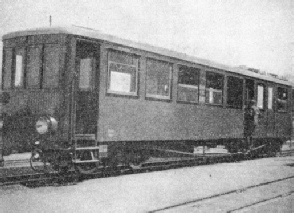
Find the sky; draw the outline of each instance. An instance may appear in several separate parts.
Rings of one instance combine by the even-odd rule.
[[[232,66],[244,65],[280,75],[294,73],[294,34],[291,30],[294,11],[294,0],[161,0],[37,0],[0,0],[0,36],[8,32],[32,28],[49,26],[49,16],[52,15],[52,26],[75,25],[93,28],[119,37],[166,48],[201,58]],[[2,42],[1,44],[0,63],[2,62]]]

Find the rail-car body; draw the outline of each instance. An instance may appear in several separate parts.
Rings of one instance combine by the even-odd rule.
[[[33,140],[43,140],[44,149],[59,151],[71,150],[73,154],[73,162],[77,164],[102,162],[107,164],[125,161],[139,161],[159,150],[174,150],[184,152],[193,152],[194,147],[202,145],[210,146],[223,145],[231,152],[239,152],[243,145],[244,131],[244,108],[248,100],[255,99],[262,115],[254,136],[256,144],[266,144],[269,150],[278,151],[282,143],[291,137],[292,127],[291,113],[292,109],[292,86],[289,82],[270,75],[261,74],[255,70],[238,67],[231,67],[168,50],[119,38],[93,30],[75,27],[44,28],[10,33],[3,36],[2,102],[3,136],[3,153],[7,154],[29,150]]]

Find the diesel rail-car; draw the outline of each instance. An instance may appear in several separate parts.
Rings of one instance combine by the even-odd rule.
[[[253,136],[255,146],[263,146],[262,151],[272,153],[278,152],[285,141],[290,139],[292,131],[292,104],[293,84],[274,75],[263,73],[255,69],[243,67],[233,67],[201,59],[177,52],[108,35],[95,30],[73,26],[42,28],[9,33],[3,36],[3,47],[1,109],[2,134],[3,142],[0,150],[5,156],[15,152],[24,152],[30,150],[36,140],[47,154],[47,159],[53,166],[66,168],[74,163],[82,172],[91,172],[99,166],[114,166],[120,164],[140,164],[155,153],[173,151],[192,153],[195,147],[202,146],[214,147],[222,145],[232,154],[244,150],[244,109],[249,100],[255,99],[261,114],[259,123]]]

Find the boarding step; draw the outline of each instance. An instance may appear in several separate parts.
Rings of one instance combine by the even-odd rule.
[[[79,164],[82,163],[96,163],[100,161],[98,160],[80,160],[76,159],[78,160],[73,160],[73,163]]]
[[[95,134],[75,134],[74,136],[75,140],[84,140],[82,141],[87,140],[95,141],[96,139],[96,138]]]
[[[79,150],[99,150],[99,146],[94,146],[96,147],[78,147],[74,149],[78,151]]]

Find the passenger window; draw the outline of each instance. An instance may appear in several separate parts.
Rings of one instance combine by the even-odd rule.
[[[43,88],[54,88],[58,87],[59,83],[59,56],[60,48],[57,46],[51,46],[47,45],[49,46],[45,46],[44,51],[44,60],[43,79]]]
[[[233,108],[242,109],[243,103],[243,79],[237,77],[229,76],[228,75],[227,82],[227,106]]]
[[[199,73],[200,69],[184,66],[179,66],[178,79],[178,100],[181,101],[196,103],[198,102],[199,86]]]
[[[257,107],[260,109],[264,109],[264,99],[265,101],[264,96],[264,90],[265,92],[264,87],[264,85],[260,84],[258,85],[257,86]]]
[[[294,112],[294,89],[292,89],[292,112]],[[294,129],[294,124],[293,127]],[[293,113],[293,115],[294,115],[294,114]],[[293,120],[293,122],[294,122],[294,121]]]
[[[3,89],[7,89],[11,88],[11,84],[12,70],[12,49],[10,48],[8,49],[4,49],[4,61],[3,78],[2,82],[3,86]]]
[[[211,72],[207,72],[206,75],[206,93],[205,91],[206,99],[206,103],[211,104],[218,105],[222,105],[223,101],[223,75],[216,73]]]
[[[165,99],[170,99],[171,95],[171,90],[172,70],[172,65],[169,63],[157,60],[152,59],[148,59],[147,62],[147,72],[146,91],[146,95],[147,97],[151,97]]]
[[[40,77],[41,59],[41,48],[39,47],[30,47],[28,48],[27,65],[26,75],[27,81],[27,88],[40,88]]]
[[[287,107],[288,93],[287,89],[285,88],[278,87],[277,90],[277,111],[280,112],[285,112],[287,111]]]
[[[268,87],[268,107],[266,107],[270,110],[274,109],[273,108],[273,88],[272,87]]]
[[[15,69],[14,82],[14,86],[17,88],[23,88],[24,84],[24,55],[25,53],[24,48],[20,48],[22,49],[16,49],[15,52]]]
[[[112,50],[113,51],[109,51],[108,60],[108,92],[110,93],[114,93],[130,95],[137,95],[137,87],[138,65],[138,57],[134,55]]]
[[[81,89],[89,89],[91,86],[91,81],[93,73],[93,69],[92,71],[93,65],[93,58],[85,58],[80,60],[80,68],[79,87]]]

